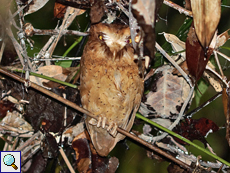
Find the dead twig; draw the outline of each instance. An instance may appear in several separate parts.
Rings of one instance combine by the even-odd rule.
[[[61,154],[65,162],[71,173],[75,173],[75,172],[68,159],[62,148],[60,147],[59,151]]]
[[[169,0],[164,0],[164,4],[175,9],[176,10],[180,12],[178,13],[182,13],[188,16],[193,17],[192,12],[193,11],[190,11],[180,6]]]

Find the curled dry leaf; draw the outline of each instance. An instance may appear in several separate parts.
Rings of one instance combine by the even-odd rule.
[[[180,63],[185,60],[185,48],[185,42],[181,41],[176,35],[170,34],[164,32],[163,34],[166,40],[166,41],[170,43],[172,47],[174,52],[180,52],[182,53],[179,54],[182,56],[178,63]],[[175,60],[179,57],[177,56],[173,59]],[[182,52],[180,51],[184,51],[184,52]]]
[[[33,130],[32,126],[26,121],[24,119],[19,117],[19,113],[15,111],[11,112],[7,112],[7,114],[0,123],[0,125],[4,126],[5,125],[16,128],[22,130],[26,133],[26,131],[28,132],[32,132]]]
[[[189,31],[188,36],[186,40],[186,59],[188,67],[188,69],[191,75],[195,78],[195,82],[197,82],[199,80],[203,73],[210,57],[213,51],[213,49],[209,48],[206,53],[203,48],[197,38],[193,24],[192,25]]]
[[[223,46],[230,37],[230,29],[228,29],[228,30],[219,35],[218,34],[216,46],[215,47],[216,49],[220,47],[221,46]]]
[[[183,77],[179,77],[176,75],[172,75],[173,68],[168,65],[165,65],[165,66],[158,68],[155,72],[157,80],[155,80],[150,90],[151,90],[146,96],[146,100],[144,104],[151,106],[157,113],[160,117],[167,118],[172,116],[173,115],[178,114],[181,106],[188,96],[189,92],[189,86]]]
[[[212,39],[218,25],[220,19],[221,13],[221,0],[211,0],[213,1],[207,0],[191,0],[191,5],[193,14],[195,30],[198,38],[200,42],[203,47],[204,48],[208,47]]]

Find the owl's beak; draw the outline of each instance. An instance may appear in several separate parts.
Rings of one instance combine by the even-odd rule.
[[[112,61],[113,60],[114,62],[117,56],[117,52],[118,53],[120,49],[121,51],[122,46],[121,45],[117,43],[113,43],[112,51],[113,55]]]
[[[116,51],[113,51],[113,56],[112,60],[115,61],[116,55]]]

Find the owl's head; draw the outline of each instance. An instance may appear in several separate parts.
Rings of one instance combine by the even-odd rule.
[[[99,23],[99,24],[91,26],[90,32],[90,36],[94,41],[97,40],[102,44],[103,44],[108,47],[113,54],[118,52],[124,48],[127,47],[132,47],[131,37],[130,34],[130,30],[128,26],[119,24],[107,24]]]

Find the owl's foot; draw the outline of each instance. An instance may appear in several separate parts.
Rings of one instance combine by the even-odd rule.
[[[112,124],[111,122],[107,129],[107,130],[114,138],[116,136],[117,132],[117,127],[118,127],[116,123],[112,122]]]
[[[89,124],[97,126],[98,128],[101,127],[104,129],[106,128],[106,126],[107,118],[105,117],[99,117],[97,123],[95,119],[91,118],[89,122]],[[118,127],[116,123],[112,122],[110,122],[108,127],[107,130],[113,137],[115,137],[117,133],[117,127]]]

